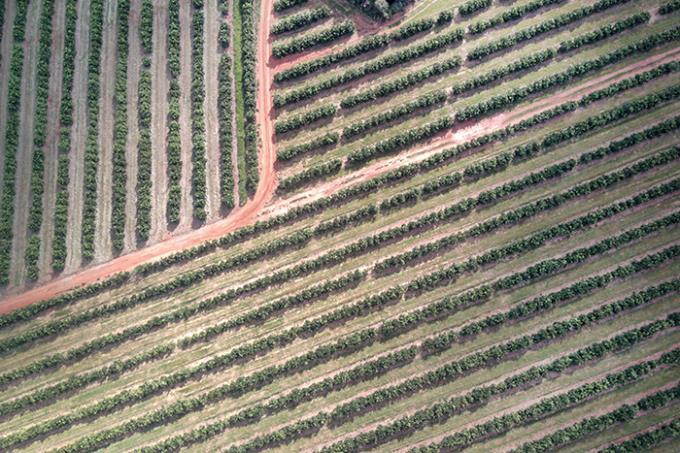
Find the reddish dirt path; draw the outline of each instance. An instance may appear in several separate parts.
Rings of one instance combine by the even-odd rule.
[[[229,217],[186,234],[173,236],[167,240],[99,265],[84,269],[76,274],[65,276],[21,294],[8,296],[0,304],[0,314],[52,297],[77,287],[91,283],[122,271],[130,270],[138,265],[221,236],[229,232],[251,223],[257,218],[265,218],[290,208],[333,193],[348,186],[371,178],[404,163],[421,160],[447,147],[504,127],[565,102],[602,88],[616,81],[650,69],[673,59],[680,52],[680,48],[655,55],[603,76],[592,79],[574,88],[562,91],[517,111],[500,113],[468,127],[450,132],[436,141],[406,152],[399,156],[370,165],[361,171],[319,186],[314,189],[287,200],[279,200],[264,210],[274,191],[276,179],[274,171],[275,147],[273,136],[273,111],[271,91],[272,83],[272,68],[275,64],[269,59],[271,43],[268,38],[273,0],[263,0],[263,13],[260,17],[260,38],[258,46],[258,78],[260,82],[257,102],[258,110],[258,119],[264,139],[260,157],[260,184],[252,201],[240,208],[236,208]]]

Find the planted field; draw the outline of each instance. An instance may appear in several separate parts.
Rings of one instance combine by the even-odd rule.
[[[339,0],[190,1],[106,0],[95,2],[33,0],[7,3],[0,50],[20,54],[0,75],[9,85],[3,119],[5,151],[0,208],[7,231],[0,244],[0,270],[7,273],[0,308],[0,451],[71,452],[108,451],[338,452],[541,451],[672,451],[680,442],[680,348],[680,18],[675,2],[631,0],[419,1],[405,5]],[[29,82],[42,87],[43,97],[28,93]]]

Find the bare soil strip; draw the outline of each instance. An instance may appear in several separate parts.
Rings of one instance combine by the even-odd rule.
[[[66,238],[67,256],[63,273],[71,273],[80,268],[82,259],[82,248],[81,244],[83,207],[82,202],[84,178],[84,153],[87,131],[87,94],[90,14],[89,3],[85,1],[79,1],[78,6],[76,29],[76,51],[73,87],[73,125],[71,133],[71,149],[69,159],[69,207]]]
[[[109,0],[104,5],[102,56],[101,65],[102,70],[100,81],[101,87],[99,121],[99,135],[98,139],[99,151],[99,163],[97,171],[97,201],[95,239],[95,262],[109,261],[112,257],[111,223],[112,207],[113,132],[114,120],[114,103],[117,51],[117,0]],[[125,106],[119,106],[116,108],[125,108]]]
[[[206,204],[208,217],[206,221],[211,222],[217,220],[220,216],[220,151],[219,142],[218,95],[218,75],[220,55],[218,47],[218,35],[220,20],[220,16],[217,6],[217,0],[207,0],[204,7],[205,13],[204,58],[205,87],[206,93],[204,104],[206,135],[206,157],[207,161],[206,176],[206,185],[207,195]]]
[[[47,123],[46,138],[44,150],[45,154],[45,170],[43,198],[43,220],[41,226],[40,236],[41,236],[39,265],[40,275],[39,280],[44,281],[51,276],[52,270],[51,265],[52,261],[55,209],[57,186],[58,146],[60,135],[60,112],[63,70],[64,31],[65,25],[65,0],[55,0],[54,9],[55,14],[52,25],[52,37],[50,63],[49,71],[50,71],[47,114]]]
[[[136,248],[136,212],[137,196],[136,192],[137,176],[137,157],[139,137],[137,96],[141,66],[141,46],[139,34],[139,19],[141,7],[141,0],[132,0],[130,4],[129,27],[129,42],[127,90],[128,131],[126,153],[126,168],[127,178],[126,183],[125,232],[123,253],[128,253]]]
[[[234,53],[235,49],[234,29],[233,24],[234,18],[234,1],[229,1],[229,23],[232,24],[230,27],[230,44],[228,52],[231,58],[231,114],[232,136],[232,153],[231,157],[232,167],[232,173],[234,184],[234,207],[240,207],[239,182],[238,159],[238,134],[236,108],[236,88],[235,57]]]
[[[5,5],[4,24],[0,24],[3,28],[2,33],[3,38],[0,50],[0,137],[4,138],[6,131],[6,125],[8,85],[8,79],[9,75],[8,66],[11,58],[12,32],[12,26],[14,21],[16,10],[16,6],[14,0],[5,0]],[[5,155],[4,150],[0,154],[0,187],[2,187],[4,175],[4,165]]]
[[[39,39],[39,29],[40,3],[35,1],[30,4],[27,12],[26,35],[24,43],[24,60],[22,72],[22,85],[19,140],[16,175],[14,206],[12,256],[12,263],[10,267],[10,286],[23,286],[26,277],[25,260],[29,206],[31,202],[31,173],[34,148],[33,142],[35,119],[35,91],[37,58]]]
[[[508,113],[502,113],[446,136],[433,143],[405,152],[400,156],[371,165],[356,174],[320,185],[308,194],[295,195],[295,199],[280,200],[263,209],[272,196],[275,185],[275,176],[273,166],[275,158],[273,135],[271,94],[272,80],[271,76],[270,47],[267,37],[272,9],[272,0],[263,0],[259,26],[258,65],[259,94],[258,99],[258,123],[261,127],[262,137],[261,173],[260,184],[253,200],[242,208],[235,209],[233,215],[190,233],[176,236],[170,239],[75,274],[57,279],[45,285],[20,294],[8,297],[0,303],[0,313],[5,313],[57,295],[77,287],[91,283],[119,272],[129,270],[138,265],[221,236],[229,232],[251,223],[256,219],[263,219],[294,206],[309,202],[311,196],[324,196],[386,171],[401,163],[410,161],[414,155],[418,160],[442,148],[486,134],[566,101],[600,89],[610,84],[670,61],[680,49],[676,49],[644,59],[619,70],[589,81],[572,89],[562,91],[542,99],[540,103],[534,103],[527,108]]]
[[[152,165],[151,171],[152,189],[152,201],[151,224],[149,243],[158,242],[165,238],[167,233],[166,218],[167,192],[167,159],[166,155],[167,143],[167,118],[168,110],[167,95],[169,85],[167,67],[167,33],[168,21],[167,2],[160,0],[154,1],[153,50],[151,70],[152,80],[151,123]]]
[[[191,192],[192,186],[191,182],[192,166],[192,150],[191,93],[191,76],[192,72],[191,47],[191,2],[185,1],[180,1],[180,74],[179,78],[180,96],[180,110],[179,115],[182,170],[180,184],[182,190],[180,212],[180,220],[175,232],[190,231],[193,221],[193,210]]]

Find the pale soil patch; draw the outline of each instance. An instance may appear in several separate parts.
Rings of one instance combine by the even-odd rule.
[[[82,247],[81,243],[83,206],[82,202],[84,179],[84,153],[87,131],[87,97],[90,14],[89,3],[82,1],[77,4],[76,41],[76,50],[72,96],[73,96],[73,126],[71,132],[71,148],[69,158],[69,196],[66,245],[67,249],[67,256],[64,270],[64,274],[72,273],[80,268],[82,259]]]
[[[12,42],[12,32],[13,24],[16,12],[16,5],[14,0],[5,0],[5,5],[4,22],[2,32],[3,39],[0,45],[0,139],[4,143],[6,131],[7,111],[8,81],[9,73],[8,66],[11,60]],[[3,151],[0,155],[0,187],[2,187],[4,176],[4,166],[5,154]]]
[[[99,135],[98,139],[99,151],[99,164],[97,170],[97,198],[95,239],[95,262],[102,262],[110,260],[112,256],[111,225],[112,205],[113,138],[114,116],[116,108],[125,108],[125,106],[115,106],[114,96],[115,91],[117,56],[117,0],[108,0],[104,6],[101,70],[101,77],[100,82],[101,88],[99,118]]]
[[[191,24],[192,10],[190,2],[180,2],[179,18],[180,22],[180,64],[179,85],[180,89],[179,108],[179,119],[182,169],[180,181],[181,191],[180,220],[175,232],[184,232],[191,229],[193,221],[193,209],[191,192],[192,188],[192,130],[191,107],[192,62],[191,47],[192,42],[191,31]]]
[[[40,3],[34,1],[28,6],[25,41],[23,45],[24,57],[22,73],[20,124],[17,158],[14,207],[12,253],[12,263],[10,269],[10,286],[23,286],[26,278],[25,259],[25,251],[27,236],[28,215],[31,203],[31,175],[34,146],[33,142],[35,119],[35,91],[37,58],[39,35],[40,30],[38,24],[40,13]]]
[[[158,242],[165,238],[167,233],[166,218],[167,192],[167,121],[168,108],[167,95],[169,86],[167,64],[167,38],[168,18],[167,3],[161,0],[155,0],[154,5],[154,17],[152,42],[153,46],[151,71],[152,77],[151,122],[152,165],[151,170],[152,194],[151,226],[148,243]]]
[[[218,108],[218,79],[219,61],[221,55],[218,51],[218,35],[220,20],[220,14],[217,8],[217,0],[207,0],[204,5],[205,17],[204,42],[204,56],[205,88],[206,94],[204,102],[206,137],[206,189],[207,193],[206,206],[208,217],[207,222],[216,221],[220,216],[220,156]]]
[[[123,253],[128,253],[136,248],[136,216],[137,194],[136,190],[137,180],[137,159],[139,135],[138,120],[138,88],[141,65],[141,46],[139,34],[139,18],[141,6],[141,0],[132,0],[130,4],[129,25],[129,32],[128,36],[129,44],[128,55],[127,94],[128,131],[126,153],[126,172],[127,176],[126,183],[125,230]]]
[[[58,146],[60,135],[60,115],[63,68],[64,32],[65,24],[65,0],[56,0],[54,6],[54,15],[52,29],[52,42],[51,47],[49,88],[48,97],[46,138],[44,150],[45,154],[45,173],[43,203],[43,220],[41,226],[40,236],[41,236],[39,265],[40,273],[40,281],[46,281],[52,274],[52,258],[53,248],[56,194],[57,189]]]

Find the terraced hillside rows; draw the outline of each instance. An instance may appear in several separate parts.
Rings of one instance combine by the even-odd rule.
[[[0,301],[0,451],[428,452],[677,451],[680,448],[680,7],[668,0],[421,0],[415,2],[357,2],[345,0],[8,1],[0,46],[20,53],[8,73],[2,208],[37,180],[23,181],[19,172],[43,168],[43,191],[30,192],[34,219],[37,193],[54,218],[23,226],[28,245],[38,243],[36,288],[19,290],[20,273],[11,258],[5,267],[15,282]],[[46,83],[47,104],[26,94],[24,72]],[[27,113],[35,110],[33,148],[21,147]],[[87,203],[94,203],[96,222],[86,229]],[[3,239],[12,258],[18,230]],[[50,266],[71,274],[50,281]],[[93,230],[92,263],[84,237]],[[58,122],[37,115],[59,110]],[[21,19],[40,10],[42,21]],[[88,170],[98,184],[87,186]]]

